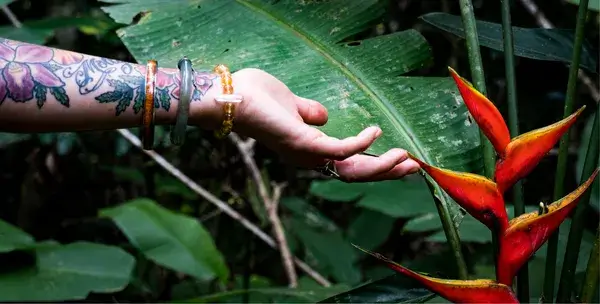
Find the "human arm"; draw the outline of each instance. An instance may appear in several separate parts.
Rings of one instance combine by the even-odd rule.
[[[136,127],[140,125],[142,104],[145,95],[144,87],[145,66],[101,57],[91,56],[53,48],[2,39],[0,43],[0,119],[0,130],[11,132],[51,132],[97,130]],[[179,97],[179,70],[170,68],[159,68],[156,81],[157,89],[156,93],[158,106],[155,110],[157,124],[170,124],[174,121]],[[207,92],[216,76],[211,73],[199,71],[194,73],[195,96],[196,101],[200,100]],[[196,111],[196,121],[201,121],[205,111]]]
[[[0,40],[0,130],[11,132],[50,132],[96,130],[136,127],[140,125],[144,91],[145,66],[8,40]],[[327,110],[318,102],[297,96],[280,81],[266,72],[255,69],[243,69],[233,74],[234,91],[245,99],[236,109],[234,131],[254,138],[280,154],[288,162],[302,167],[313,168],[333,160],[343,181],[362,181],[400,178],[418,170],[418,165],[407,157],[406,151],[395,148],[378,157],[361,155],[382,133],[378,127],[367,128],[356,136],[340,139],[328,136],[313,126],[325,125],[328,118]],[[208,129],[217,129],[223,112],[214,99],[221,91],[220,82],[212,72],[196,71],[194,77],[195,92],[190,107],[189,124]],[[175,120],[176,110],[179,98],[179,70],[161,67],[157,73],[156,92],[158,107],[156,111],[156,124],[172,124]]]

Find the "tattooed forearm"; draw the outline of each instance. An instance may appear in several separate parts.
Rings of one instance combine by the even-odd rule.
[[[35,102],[38,109],[42,109],[49,102],[54,102],[64,108],[71,108],[75,102],[83,102],[89,108],[91,102],[114,105],[114,115],[119,116],[131,109],[135,115],[141,111],[145,94],[145,66],[123,62],[116,60],[92,56],[4,39],[0,39],[0,107],[4,102],[24,103]],[[161,68],[158,72],[155,97],[155,108],[170,111],[172,101],[179,99],[179,90],[180,78],[178,70]],[[202,71],[195,71],[193,101],[198,101],[204,96],[216,77],[214,74]]]

